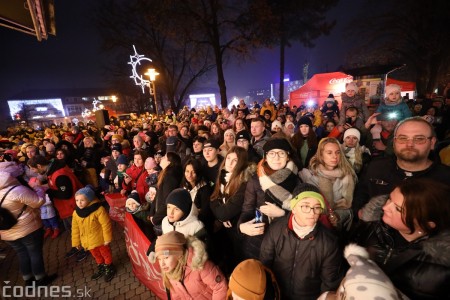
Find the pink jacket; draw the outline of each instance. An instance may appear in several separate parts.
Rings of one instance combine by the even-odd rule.
[[[198,240],[192,237],[188,238],[189,252],[183,283],[176,281],[170,281],[172,287],[170,290],[171,299],[176,300],[189,300],[193,299],[198,300],[208,299],[217,300],[222,300],[226,299],[227,289],[227,281],[225,277],[218,267],[208,260],[204,244]]]
[[[20,184],[18,180],[10,175],[10,173],[6,172],[0,166],[0,201],[4,195],[11,187],[16,186],[15,188],[10,191],[3,202],[2,207],[8,209],[16,218],[26,204],[26,208],[19,218],[18,223],[8,230],[0,230],[0,239],[7,241],[13,241],[26,236],[31,233],[42,227],[39,207],[45,203],[44,197],[40,197],[31,189]]]

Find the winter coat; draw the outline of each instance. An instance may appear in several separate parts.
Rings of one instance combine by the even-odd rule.
[[[450,230],[442,231],[435,235],[422,237],[412,242],[408,242],[394,229],[380,221],[375,222],[361,223],[357,229],[356,233],[352,239],[368,250],[371,259],[377,263],[390,279],[394,285],[398,289],[411,299],[450,299],[449,289],[450,279]]]
[[[370,161],[366,172],[361,178],[356,186],[352,205],[355,211],[356,211],[363,207],[372,197],[380,195],[390,194],[396,185],[397,185],[406,178],[428,178],[450,185],[450,167],[434,162],[430,167],[425,170],[418,172],[407,172],[408,174],[398,167],[395,158],[388,157]]]
[[[111,222],[108,214],[104,207],[100,205],[97,209],[84,218],[78,215],[78,211],[74,211],[72,221],[72,246],[75,247],[82,246],[85,250],[90,250],[103,245],[112,241],[112,231]],[[93,200],[85,209],[87,209],[91,206],[100,202],[97,200]]]
[[[172,191],[180,186],[181,180],[183,174],[182,170],[169,165],[167,168],[169,168],[165,174],[163,180],[158,189],[156,194],[154,207],[152,203],[152,211],[153,219],[152,223],[155,225],[160,225],[163,219],[167,213],[167,205],[166,201],[167,197]],[[159,175],[160,177],[163,171],[161,171]]]
[[[214,220],[215,219],[210,207],[210,197],[212,192],[211,187],[204,182],[200,182],[197,186],[191,189],[186,189],[189,191],[192,200],[196,207],[199,211],[198,215],[198,219],[203,223],[208,233],[212,233]]]
[[[378,107],[376,111],[382,114],[386,114],[395,113],[395,117],[393,119],[400,121],[407,118],[411,117],[412,115],[411,111],[406,103],[401,99],[400,99],[399,103],[395,105],[387,105],[385,100],[382,101]]]
[[[167,215],[162,221],[162,228],[163,234],[167,233],[171,231],[177,231],[181,233],[186,236],[195,236],[201,239],[206,233],[204,226],[202,222],[198,220],[198,211],[194,204],[192,205],[191,210],[188,216],[184,220],[175,222],[172,224],[170,224]]]
[[[227,281],[225,277],[217,266],[207,259],[207,254],[203,243],[192,237],[188,239],[188,256],[182,281],[169,280],[172,287],[170,290],[171,299],[176,300],[221,300],[226,299],[227,289]]]
[[[17,186],[9,192],[1,206],[3,208],[7,209],[17,218],[24,207],[26,205],[25,209],[18,219],[18,222],[11,228],[7,230],[0,230],[0,236],[1,240],[12,241],[22,238],[42,227],[39,208],[45,202],[44,197],[40,197],[31,189],[20,184],[18,180],[10,175],[11,174],[0,169],[0,199],[2,199],[5,194],[12,186]]]
[[[47,173],[49,189],[46,191],[58,212],[60,218],[62,219],[69,218],[73,213],[76,206],[75,201],[75,192],[82,187],[82,185],[70,168],[66,165],[64,161],[53,160],[49,167],[49,169]]]
[[[353,96],[355,97],[349,97],[346,93],[342,93],[341,95],[342,103],[340,112],[340,116],[339,125],[341,125],[345,124],[345,114],[346,110],[350,107],[354,107],[358,109],[358,117],[360,117],[365,122],[366,122],[370,114],[364,99],[361,96],[357,95]]]
[[[255,139],[256,138],[252,137],[251,142],[251,147],[255,150],[259,157],[259,159],[262,159],[264,156],[264,152],[263,147],[268,140],[270,139],[271,135],[270,130],[265,129],[264,134],[259,140],[255,141]]]
[[[263,264],[272,270],[278,280],[282,295],[282,299],[317,299],[319,295],[323,292],[336,289],[339,285],[344,275],[342,250],[339,247],[338,237],[324,227],[318,222],[314,230],[303,239],[299,238],[293,230],[292,222],[295,222],[291,213],[290,215],[277,219],[270,227],[264,238],[261,249],[260,259]]]
[[[131,164],[133,165],[127,169],[126,172],[132,179],[130,183],[128,184],[127,185],[123,179],[122,186],[122,188],[130,192],[135,189],[138,192],[141,203],[145,203],[145,196],[148,191],[148,186],[145,181],[147,174],[146,169],[145,171],[144,166],[138,168],[135,164]]]
[[[50,200],[50,199],[47,194],[45,197],[45,203],[40,208],[40,213],[41,219],[50,219],[56,216],[56,212],[54,207]]]
[[[273,121],[276,119],[277,111],[274,105],[272,104],[268,105],[270,106],[263,105],[260,110],[260,116],[264,117],[264,115],[265,111],[269,111],[271,112],[271,116],[270,120]]]
[[[244,202],[242,206],[242,211],[237,225],[238,231],[241,223],[247,222],[255,218],[255,210],[266,204],[265,201],[273,203],[273,200],[268,200],[267,196],[262,187],[260,178],[256,173],[248,182],[246,188]],[[259,259],[259,255],[261,246],[264,236],[267,232],[270,224],[267,216],[263,215],[263,222],[266,224],[264,234],[256,236],[248,236],[243,234],[242,246],[244,255],[249,258]],[[278,201],[283,203],[282,208],[286,210],[286,215],[290,210],[290,199],[286,199],[283,201],[277,199]],[[302,182],[300,180],[296,175],[295,178],[296,186]],[[271,196],[275,198],[275,195]]]

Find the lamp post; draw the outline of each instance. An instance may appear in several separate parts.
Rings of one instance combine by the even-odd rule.
[[[157,104],[156,91],[155,80],[157,75],[159,75],[159,74],[155,69],[151,68],[152,69],[148,69],[147,73],[144,74],[148,76],[149,76],[150,81],[149,84],[150,95],[152,95],[154,99],[155,105],[155,110],[156,116],[158,113],[158,108]]]
[[[111,98],[113,103],[114,109],[114,114],[118,114],[116,112],[116,104],[117,98],[114,94]]]

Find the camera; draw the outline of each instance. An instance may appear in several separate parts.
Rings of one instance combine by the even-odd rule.
[[[345,121],[347,124],[351,124],[352,122],[352,118],[351,117],[347,117]]]

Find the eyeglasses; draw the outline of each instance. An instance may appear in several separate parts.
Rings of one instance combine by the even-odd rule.
[[[409,137],[402,135],[394,137],[396,141],[400,144],[404,144],[408,143],[408,141],[412,140],[414,144],[425,144],[427,140],[431,140],[432,138],[433,137],[419,136]]]
[[[305,205],[301,205],[300,207],[302,212],[305,213],[310,213],[312,209],[314,213],[314,214],[318,214],[318,215],[322,213],[323,212],[323,208],[321,207],[312,207]]]
[[[268,151],[270,152],[266,152],[268,153],[266,154],[268,158],[275,158],[275,156],[278,156],[279,158],[283,158],[287,157],[287,153],[284,151],[277,151],[279,152],[273,151]]]

